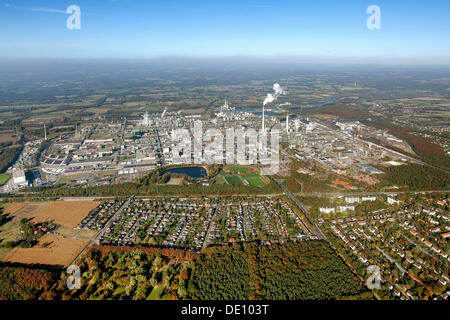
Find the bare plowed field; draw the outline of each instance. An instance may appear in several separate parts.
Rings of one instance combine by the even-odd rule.
[[[27,203],[23,202],[17,202],[9,204],[7,208],[3,211],[4,214],[9,215],[13,215],[21,209],[27,205]]]
[[[4,261],[16,263],[33,264],[59,265],[66,266],[70,264],[84,248],[88,245],[89,241],[87,240],[79,240],[63,238],[63,237],[51,234],[47,234],[39,239],[38,244],[31,248],[15,248],[7,255]]]
[[[52,221],[57,224],[72,228],[79,224],[88,214],[92,210],[100,204],[100,202],[90,201],[55,201],[49,205],[44,208],[36,214],[33,220],[34,223],[46,222],[47,221]]]

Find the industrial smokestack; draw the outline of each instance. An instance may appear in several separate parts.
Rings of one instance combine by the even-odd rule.
[[[289,116],[287,113],[286,118],[286,134],[289,135]]]
[[[280,85],[277,83],[276,82],[273,86],[274,94],[267,94],[267,96],[263,103],[262,123],[262,129],[264,132],[265,128],[265,105],[274,101],[278,98],[279,95],[283,95],[286,93],[284,89],[282,89]]]
[[[276,98],[275,96],[271,94],[267,94],[267,96],[263,103],[263,107],[264,106],[269,103],[273,102]]]
[[[264,133],[265,129],[265,104],[263,104],[262,117],[262,130]]]

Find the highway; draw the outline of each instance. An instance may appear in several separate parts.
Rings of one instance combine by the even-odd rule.
[[[401,191],[379,192],[359,192],[337,193],[298,193],[294,194],[297,196],[308,197],[315,197],[346,196],[369,196],[388,195],[392,195],[392,196],[400,194],[416,194],[439,193],[450,193],[450,190],[439,190],[435,191]]]
[[[438,190],[434,191],[401,191],[379,192],[368,192],[324,193],[302,193],[302,192],[293,194],[294,196],[305,197],[328,197],[351,196],[377,196],[381,195],[390,196],[388,195],[394,196],[400,194],[417,194],[440,193],[450,193],[450,190]],[[7,194],[0,194],[0,199],[19,200],[41,200],[45,199],[56,200],[72,201],[93,200],[112,199],[119,198],[116,196],[102,196],[80,197],[66,197],[44,196],[39,196],[37,193],[19,193],[15,196],[11,196]],[[229,195],[218,195],[210,194],[212,195],[194,196],[183,196],[183,198],[201,199],[203,197],[215,197],[213,198],[229,197]],[[249,196],[262,197],[275,197],[284,195],[287,193],[274,193],[272,194],[249,194]],[[165,196],[152,195],[135,196],[140,199],[155,198],[180,197],[177,195],[170,196],[164,195]],[[35,194],[35,196],[29,196],[23,197],[23,195],[30,195]]]
[[[271,176],[270,177],[274,182],[278,184],[283,191],[299,209],[303,214],[303,216],[307,219],[308,223],[312,226],[313,230],[310,230],[304,223],[302,226],[305,230],[312,234],[316,235],[319,239],[326,240],[327,242],[327,238],[325,236],[314,222],[309,217],[306,210],[300,203],[296,197],[290,192],[289,192],[281,182]]]

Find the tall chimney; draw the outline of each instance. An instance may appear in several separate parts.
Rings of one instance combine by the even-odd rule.
[[[289,135],[289,116],[287,113],[286,118],[286,134]]]
[[[263,104],[262,117],[262,130],[264,133],[265,129],[265,107]]]

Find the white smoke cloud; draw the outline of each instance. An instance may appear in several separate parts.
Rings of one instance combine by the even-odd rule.
[[[267,94],[267,98],[265,99],[263,104],[264,106],[269,103],[273,102],[275,99],[275,97],[271,94]]]
[[[273,90],[274,90],[276,96],[283,95],[286,93],[284,89],[282,89],[282,87],[277,83],[276,82],[273,86]]]
[[[274,94],[267,94],[267,96],[263,103],[264,106],[269,103],[270,103],[274,101],[281,95],[287,94],[286,93],[286,91],[277,83],[276,82],[273,86]]]

